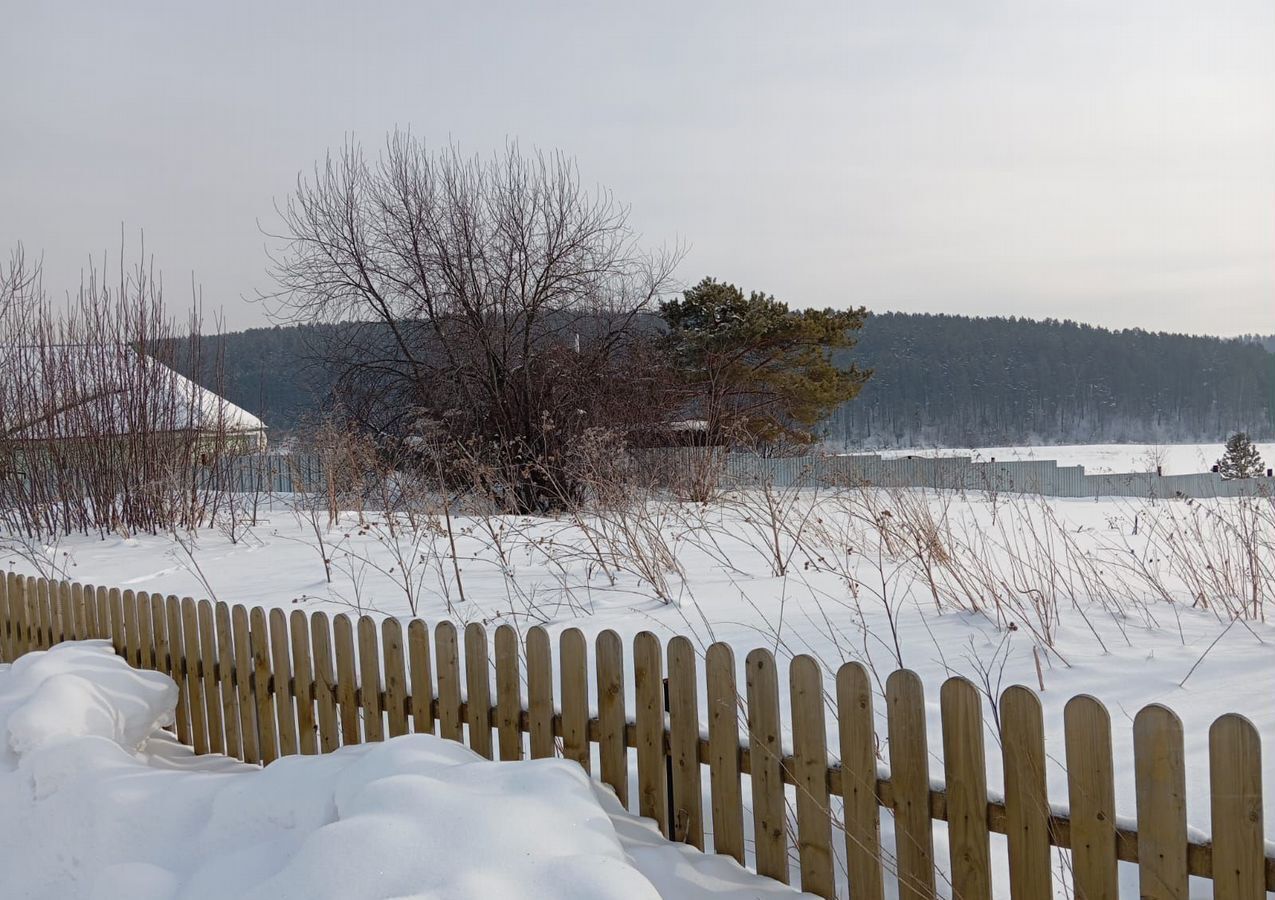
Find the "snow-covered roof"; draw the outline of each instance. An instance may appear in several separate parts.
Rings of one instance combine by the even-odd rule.
[[[263,432],[266,426],[260,419],[153,358],[122,346],[59,345],[43,347],[0,345],[0,435],[27,440],[62,439],[107,433],[124,434],[143,428],[152,431],[225,431],[231,433]]]

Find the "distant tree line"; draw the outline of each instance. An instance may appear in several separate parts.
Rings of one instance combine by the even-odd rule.
[[[873,371],[859,396],[838,408],[821,426],[826,441],[834,446],[910,446],[920,444],[983,446],[1028,442],[1218,441],[1241,429],[1260,441],[1275,438],[1275,356],[1256,342],[1127,330],[1116,331],[1068,322],[896,313],[869,316],[855,348],[833,361]],[[261,415],[278,435],[320,415],[333,402],[336,378],[316,351],[347,325],[265,327],[225,335],[223,378],[229,400]]]
[[[1252,341],[1101,328],[1067,321],[888,313],[870,317],[852,357],[875,373],[858,398],[838,410],[826,424],[826,440],[835,445],[866,446],[988,446],[1030,443],[1215,441],[1241,430],[1262,441],[1275,435],[1275,356]]]

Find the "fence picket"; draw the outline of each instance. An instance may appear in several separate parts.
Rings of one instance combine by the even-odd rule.
[[[554,716],[552,659],[549,635],[542,626],[534,626],[528,630],[526,638],[527,672],[529,703],[530,758],[546,758],[555,756],[553,720]]]
[[[1217,719],[1209,729],[1211,813],[1213,853],[1213,884],[1215,900],[1261,900],[1266,896],[1260,739],[1252,724],[1243,716],[1228,714]]]
[[[165,623],[168,667],[166,671],[177,685],[178,691],[175,715],[176,732],[180,741],[188,745],[192,744],[192,733],[189,698],[189,688],[185,674],[186,663],[184,649],[182,616],[180,600],[176,596],[170,595],[164,599],[162,606],[157,604],[155,608],[162,611]]]
[[[0,573],[0,662],[9,663],[13,662],[16,658],[13,646],[11,629],[15,620],[9,605],[9,583],[11,579],[5,577],[4,573]]]
[[[699,723],[696,661],[695,650],[689,639],[678,636],[669,641],[667,652],[668,674],[668,699],[673,808],[669,813],[672,840],[688,843],[703,851],[704,845],[703,809],[700,766],[698,753]]]
[[[802,890],[827,898],[835,898],[835,881],[833,869],[831,809],[827,778],[828,762],[822,673],[816,661],[808,655],[799,655],[792,660],[789,671],[794,755],[792,773],[796,786],[797,840]]]
[[[734,652],[728,644],[717,642],[710,646],[706,654],[706,695],[708,719],[710,784],[714,852],[730,856],[744,865],[743,810],[740,776],[739,700],[738,696]]]
[[[276,738],[276,722],[270,681],[272,677],[266,614],[260,607],[253,607],[249,613],[249,636],[251,647],[252,669],[252,684],[256,710],[257,744],[259,759],[262,764],[268,764],[278,758],[279,754]]]
[[[747,721],[757,872],[787,884],[789,880],[785,797],[782,773],[782,749],[778,681],[775,660],[768,650],[754,649],[746,658]]]
[[[467,626],[464,633],[465,647],[466,718],[469,746],[478,754],[488,759],[493,759],[488,645],[486,631],[480,623],[474,622]]]
[[[455,626],[446,620],[435,627],[435,660],[437,669],[439,733],[441,737],[459,742],[463,741],[463,724],[461,716],[461,677],[460,673],[457,634]]]
[[[207,753],[211,744],[208,731],[207,708],[205,703],[203,673],[200,666],[202,645],[199,631],[198,610],[193,599],[188,597],[180,601],[182,636],[181,670],[188,697],[193,745],[197,754]]]
[[[207,600],[201,600],[197,605],[199,661],[198,669],[202,679],[202,690],[209,747],[213,753],[227,753],[222,716],[223,708],[217,669],[218,661],[212,604]]]
[[[900,900],[933,900],[935,893],[932,828],[929,801],[929,765],[923,688],[918,676],[909,670],[897,670],[888,677],[886,693],[891,784],[893,790],[897,864]]]
[[[54,639],[54,631],[56,623],[56,598],[50,596],[48,580],[41,578],[36,581],[37,600],[39,609],[40,633],[40,639],[37,645],[41,649],[47,649],[52,646]]]
[[[962,677],[946,679],[940,690],[952,895],[963,900],[991,900],[990,852],[987,813],[986,769],[981,696],[973,684]]]
[[[510,624],[502,624],[495,629],[494,648],[496,679],[496,723],[498,738],[499,758],[503,761],[522,759],[523,754],[521,719],[522,701],[519,662],[519,642],[516,630]]]
[[[1011,897],[1023,900],[1052,896],[1052,878],[1050,864],[1049,808],[1047,795],[1042,711],[1039,700],[1033,692],[1023,686],[1013,686],[1003,691],[1000,702],[1002,756],[1004,769],[1006,821]]]
[[[384,658],[385,702],[388,724],[388,733],[390,737],[408,734],[407,674],[406,674],[402,625],[398,619],[391,617],[382,621],[382,647]]]
[[[358,654],[360,675],[359,682],[359,695],[363,718],[364,739],[369,742],[384,741],[384,717],[381,700],[382,694],[381,671],[376,622],[370,616],[362,615],[357,622]]]
[[[663,665],[661,647],[658,637],[649,631],[642,631],[634,639],[635,700],[639,814],[655,820],[661,834],[669,836],[666,760],[664,736],[665,716],[663,690]]]
[[[317,728],[315,714],[315,695],[311,647],[310,624],[305,613],[300,610],[294,610],[289,617],[292,657],[293,679],[298,737],[298,749],[301,754],[310,755],[318,753]]]
[[[1065,739],[1070,811],[1070,837],[1074,886],[1078,900],[1118,900],[1118,877],[1115,794],[1112,760],[1110,718],[1104,706],[1091,696],[1079,695],[1067,702],[1064,713]]]
[[[335,663],[337,668],[336,697],[340,715],[341,741],[342,746],[362,743],[361,718],[358,699],[358,681],[353,624],[348,615],[338,614],[333,621]]]
[[[569,628],[560,633],[560,647],[561,724],[563,756],[578,763],[588,773],[591,769],[591,756],[588,732],[589,715],[587,661],[587,642],[582,632],[577,628]]]
[[[226,603],[220,601],[215,604],[215,624],[219,658],[219,688],[221,695],[222,713],[227,755],[241,760],[245,759],[241,734],[241,719],[236,684],[236,667],[230,609]]]
[[[851,893],[857,900],[883,900],[882,856],[880,842],[875,727],[871,684],[867,671],[861,664],[852,662],[840,666],[836,679],[842,795],[844,800],[844,823],[848,880]]]
[[[332,752],[341,746],[341,734],[337,710],[337,686],[333,660],[332,639],[328,618],[323,612],[316,612],[310,618],[314,687],[319,733],[319,746],[322,753]]]
[[[614,790],[622,806],[628,808],[628,751],[627,747],[624,681],[623,642],[616,632],[608,629],[599,634],[596,641],[596,679],[599,722],[599,756],[601,780]]]
[[[141,648],[142,644],[141,629],[141,619],[139,615],[138,596],[132,589],[125,589],[120,596],[123,610],[126,651],[126,658],[130,665],[136,668],[142,667]]]
[[[1185,900],[1188,896],[1187,852],[1187,831],[1182,726],[1177,716],[1164,706],[1153,704],[1142,709],[1134,719],[1135,783],[1138,831],[1139,888],[1141,900]]]
[[[257,706],[253,684],[255,677],[250,623],[247,610],[241,605],[235,605],[231,611],[235,659],[236,689],[242,747],[242,757],[245,762],[256,764],[261,761],[260,744],[256,719]]]
[[[268,614],[271,654],[272,679],[280,757],[294,755],[298,752],[298,740],[293,692],[293,673],[290,656],[290,639],[287,618],[282,609],[272,608]]]
[[[434,733],[434,710],[432,669],[428,629],[425,623],[414,618],[408,625],[408,645],[411,687],[412,729],[414,733]]]
[[[121,591],[117,588],[111,588],[107,593],[107,601],[109,608],[110,635],[115,652],[123,658],[128,659],[125,635],[125,624],[123,616],[123,601]]]

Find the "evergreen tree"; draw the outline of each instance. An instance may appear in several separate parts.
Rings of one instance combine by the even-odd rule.
[[[1225,478],[1250,478],[1260,475],[1263,470],[1263,461],[1255,445],[1246,433],[1240,432],[1232,435],[1227,441],[1224,455],[1217,463],[1219,473]]]
[[[670,329],[666,338],[674,363],[690,390],[694,413],[705,420],[709,438],[715,441],[749,443],[758,446],[814,441],[814,428],[834,410],[857,395],[871,374],[845,358],[869,313],[863,308],[843,310],[792,309],[772,296],[755,291],[746,295],[736,286],[707,278],[683,293],[683,298],[662,303],[659,311]],[[831,351],[842,351],[841,365],[830,360]]]

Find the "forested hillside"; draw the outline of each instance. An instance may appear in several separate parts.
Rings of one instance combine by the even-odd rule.
[[[855,358],[876,371],[858,399],[842,408],[828,425],[829,441],[854,445],[899,445],[938,444],[957,446],[1027,443],[1217,440],[1238,429],[1268,438],[1275,432],[1275,356],[1253,342],[1128,330],[1116,331],[1068,322],[889,313],[870,318]]]
[[[1256,341],[1150,333],[1138,330],[1115,331],[1068,322],[914,314],[886,313],[871,316],[851,357],[875,372],[860,396],[837,412],[827,423],[827,441],[836,446],[888,446],[930,444],[977,446],[1036,442],[1215,441],[1238,429],[1265,440],[1275,436],[1275,357]],[[224,335],[224,394],[235,403],[260,414],[278,434],[322,413],[330,401],[332,374],[321,362],[321,346],[340,331],[306,326],[257,329]]]

